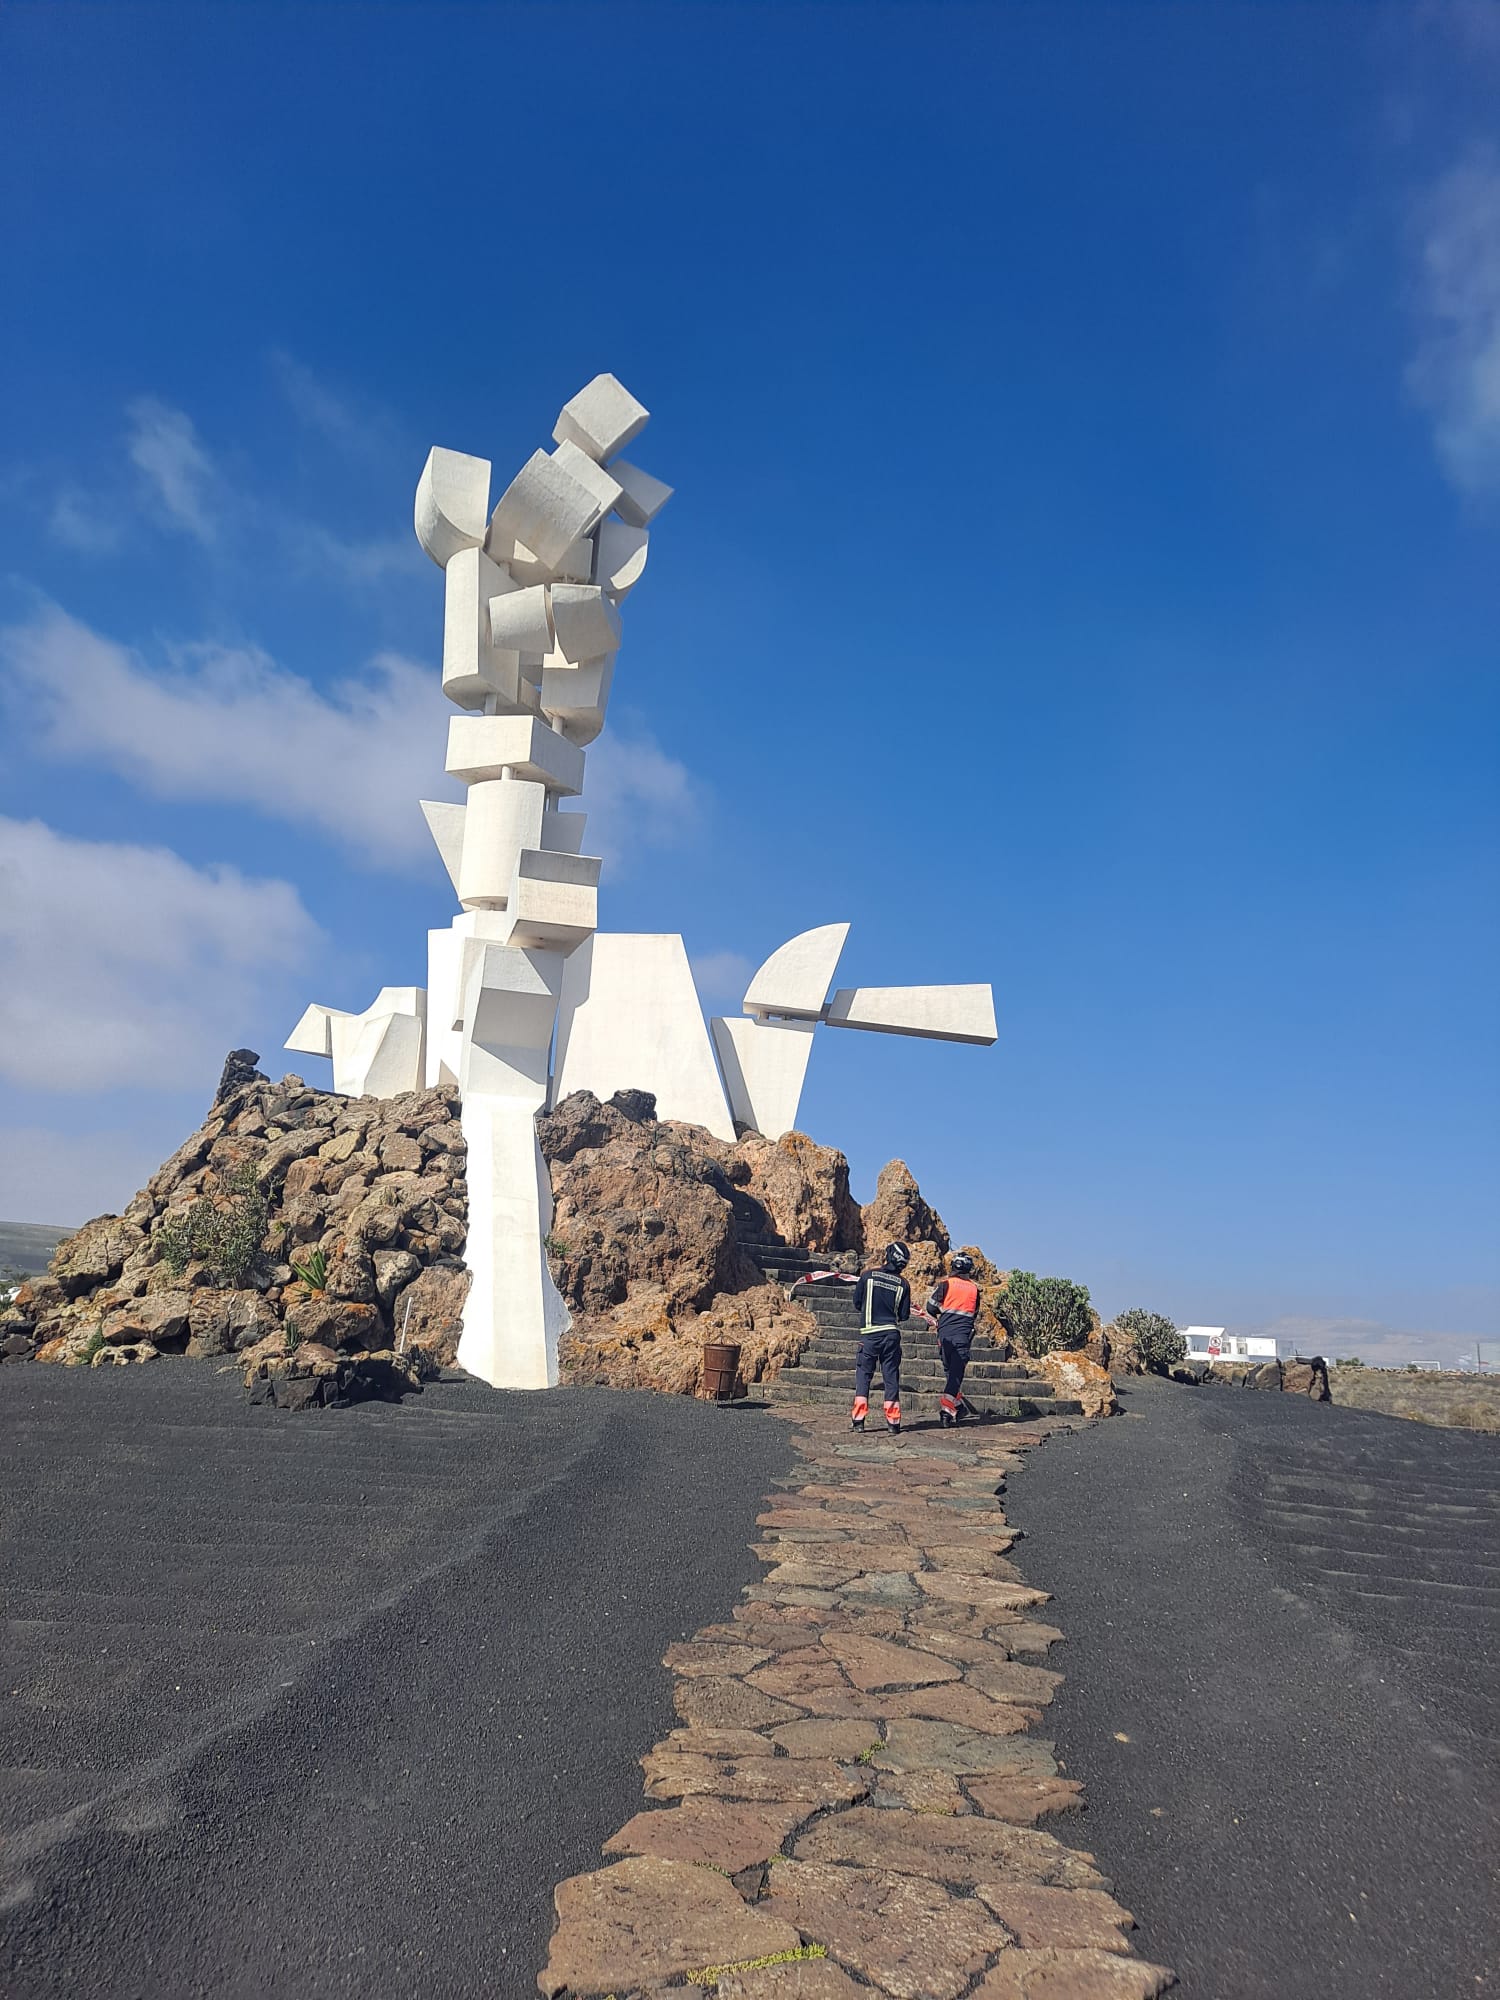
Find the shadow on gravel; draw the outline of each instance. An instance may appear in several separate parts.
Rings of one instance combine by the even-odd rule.
[[[400,1404],[291,1415],[244,1405],[233,1379],[196,1364],[167,1363],[125,1372],[12,1367],[0,1373],[0,1460],[4,1466],[7,1763],[0,1788],[0,1958],[8,2000],[87,1995],[532,1995],[551,1929],[554,1881],[597,1864],[599,1843],[640,1805],[638,1758],[673,1722],[663,1649],[727,1610],[759,1567],[747,1549],[763,1493],[791,1459],[781,1425],[724,1423],[718,1410],[680,1399],[584,1390],[530,1397],[447,1383]]]
[[[1438,2000],[1486,1991],[1500,1954],[1494,1863],[1500,1847],[1495,1648],[1500,1602],[1500,1441],[1254,1392],[1147,1382],[1131,1389],[1125,1417],[1049,1444],[1012,1484],[1011,1519],[1024,1530],[1027,1577],[1050,1592],[1066,1642],[1052,1657],[1067,1675],[1049,1715],[1068,1774],[1085,1782],[1089,1804],[1081,1835],[1140,1922],[1139,1949],[1177,1968],[1184,2000]]]

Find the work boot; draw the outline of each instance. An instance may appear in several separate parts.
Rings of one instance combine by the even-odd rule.
[[[850,1429],[854,1432],[863,1433],[865,1429],[865,1417],[851,1417],[850,1424]]]
[[[952,1428],[958,1423],[958,1415],[945,1409],[940,1409],[939,1420],[941,1428]]]

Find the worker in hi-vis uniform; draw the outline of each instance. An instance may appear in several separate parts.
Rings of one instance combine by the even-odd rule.
[[[850,1428],[863,1432],[868,1411],[869,1392],[876,1364],[881,1368],[885,1417],[890,1432],[900,1433],[901,1424],[899,1376],[902,1353],[900,1325],[910,1317],[911,1297],[909,1286],[901,1274],[909,1260],[909,1251],[902,1243],[891,1243],[884,1249],[882,1266],[865,1270],[854,1287],[854,1300],[861,1319],[862,1336],[857,1355],[855,1395]]]
[[[940,1426],[954,1426],[962,1416],[975,1414],[962,1396],[962,1384],[969,1360],[980,1290],[973,1279],[973,1258],[960,1251],[949,1258],[951,1275],[938,1281],[927,1298],[926,1314],[937,1316],[937,1330],[946,1383],[940,1401]]]

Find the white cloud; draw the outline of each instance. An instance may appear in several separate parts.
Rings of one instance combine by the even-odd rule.
[[[1489,150],[1479,150],[1435,185],[1419,208],[1422,339],[1408,375],[1413,393],[1432,414],[1436,452],[1448,477],[1460,490],[1475,493],[1500,489],[1500,163]]]
[[[121,527],[118,519],[73,489],[67,489],[57,496],[49,518],[49,529],[54,538],[68,547],[87,553],[107,553],[118,547],[121,537]]]
[[[683,763],[665,752],[649,733],[633,724],[624,731],[607,731],[589,751],[586,787],[581,802],[590,815],[586,841],[588,851],[617,866],[635,860],[642,852],[683,847],[692,839],[704,811],[700,788]]]
[[[691,955],[692,970],[701,997],[708,1001],[732,1006],[736,1011],[741,1009],[744,995],[756,967],[743,955],[730,949]]]
[[[0,630],[0,686],[43,755],[106,767],[158,797],[246,805],[276,819],[325,832],[363,865],[406,868],[427,863],[432,850],[418,799],[454,797],[458,789],[442,770],[449,709],[436,670],[388,653],[324,693],[253,647],[180,646],[158,667],[49,604],[27,621]],[[619,870],[651,851],[680,848],[692,840],[702,820],[702,792],[685,767],[636,724],[622,734],[607,734],[590,750],[583,806],[590,815],[586,847]]]
[[[29,621],[0,631],[0,665],[47,755],[105,766],[159,797],[250,805],[272,817],[325,831],[367,864],[407,866],[428,854],[429,839],[417,802],[422,796],[450,796],[453,788],[442,769],[447,709],[436,672],[394,655],[377,656],[359,679],[344,680],[326,695],[255,648],[182,648],[165,668],[153,669],[135,654],[49,605]]]
[[[284,881],[251,879],[229,866],[193,867],[169,850],[70,838],[37,821],[0,820],[0,1075],[28,1087],[77,1092],[120,1086],[173,1087],[195,1071],[214,1070],[225,1049],[243,1037],[245,1016],[306,961],[320,934],[293,887]]]
[[[357,406],[351,399],[331,389],[308,365],[284,349],[273,349],[268,357],[273,379],[285,400],[302,425],[320,434],[350,457],[382,456],[394,448],[396,427],[387,409],[366,399]]]
[[[135,399],[127,408],[130,427],[127,443],[129,456],[169,519],[206,545],[215,540],[216,471],[187,414],[149,396]]]
[[[303,521],[296,524],[291,535],[293,553],[300,567],[308,573],[331,572],[340,582],[360,586],[379,581],[388,575],[412,575],[429,566],[429,560],[412,534],[362,540],[344,538],[319,525]]]

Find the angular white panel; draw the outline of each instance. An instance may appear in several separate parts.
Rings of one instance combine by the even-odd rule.
[[[456,716],[450,719],[446,768],[449,774],[471,783],[500,778],[509,769],[514,776],[543,783],[553,792],[576,794],[583,788],[584,752],[543,723],[529,716]]]
[[[391,1097],[422,1088],[424,1059],[424,1017],[413,1013],[379,1013],[363,1023],[348,1056],[343,1076],[335,1063],[334,1090],[352,1096]]]
[[[490,461],[435,446],[429,454],[416,490],[414,521],[418,542],[441,567],[462,549],[479,546],[485,538],[491,468]]]
[[[991,985],[907,986],[903,987],[842,989],[832,999],[824,1016],[829,1026],[988,1045],[998,1039]]]
[[[808,1021],[762,1022],[742,1017],[714,1018],[711,1029],[731,1109],[737,1122],[773,1140],[796,1128],[797,1113],[817,1023]]]
[[[746,1013],[762,1017],[773,1015],[814,1020],[821,1018],[833,976],[851,925],[846,922],[818,927],[796,936],[772,953],[752,978],[743,1000]]]
[[[387,1097],[420,1087],[423,1075],[426,1004],[425,989],[413,987],[383,987],[370,1007],[358,1014],[315,1006],[306,1010],[285,1047],[332,1058],[334,1091],[341,1095]]]
[[[598,933],[566,959],[558,1024],[553,1103],[581,1088],[606,1099],[620,1088],[637,1088],[655,1093],[659,1116],[701,1124],[718,1138],[733,1141],[733,1124],[681,936]]]
[[[616,480],[573,442],[565,439],[559,443],[552,456],[558,463],[591,492],[599,503],[602,515],[614,508],[621,497],[622,489]]]
[[[306,1009],[283,1046],[286,1050],[326,1057],[332,1056],[332,1024],[335,1019],[346,1020],[356,1018],[344,1010],[336,1010],[314,1004]]]
[[[615,511],[628,523],[638,527],[648,527],[670,498],[674,490],[639,468],[622,460],[614,463],[609,470],[623,490]]]
[[[594,660],[617,650],[620,642],[621,626],[620,614],[598,585],[557,583],[551,589],[551,611],[556,651],[568,662],[576,664]]]
[[[559,853],[580,854],[588,818],[587,814],[548,809],[544,816],[541,846],[547,850]]]
[[[549,950],[529,950],[473,939],[465,941],[461,971],[464,1027],[459,1083],[465,1095],[471,1090],[524,1098],[533,1110],[541,1108],[547,1097],[548,1059],[557,1012],[564,960]]]
[[[495,560],[506,561],[506,544],[523,544],[539,562],[550,567],[558,563],[576,541],[590,533],[603,512],[596,497],[548,453],[536,451],[502,496],[492,517],[487,545]]]
[[[611,515],[600,522],[595,539],[597,551],[594,580],[604,588],[617,603],[621,601],[641,578],[647,559],[650,532],[645,528],[633,526]]]
[[[569,441],[602,465],[641,433],[649,419],[649,411],[610,373],[600,373],[563,407],[552,435],[557,442]]]
[[[428,827],[455,891],[459,888],[459,874],[463,840],[465,807],[461,803],[425,801],[419,802]]]

